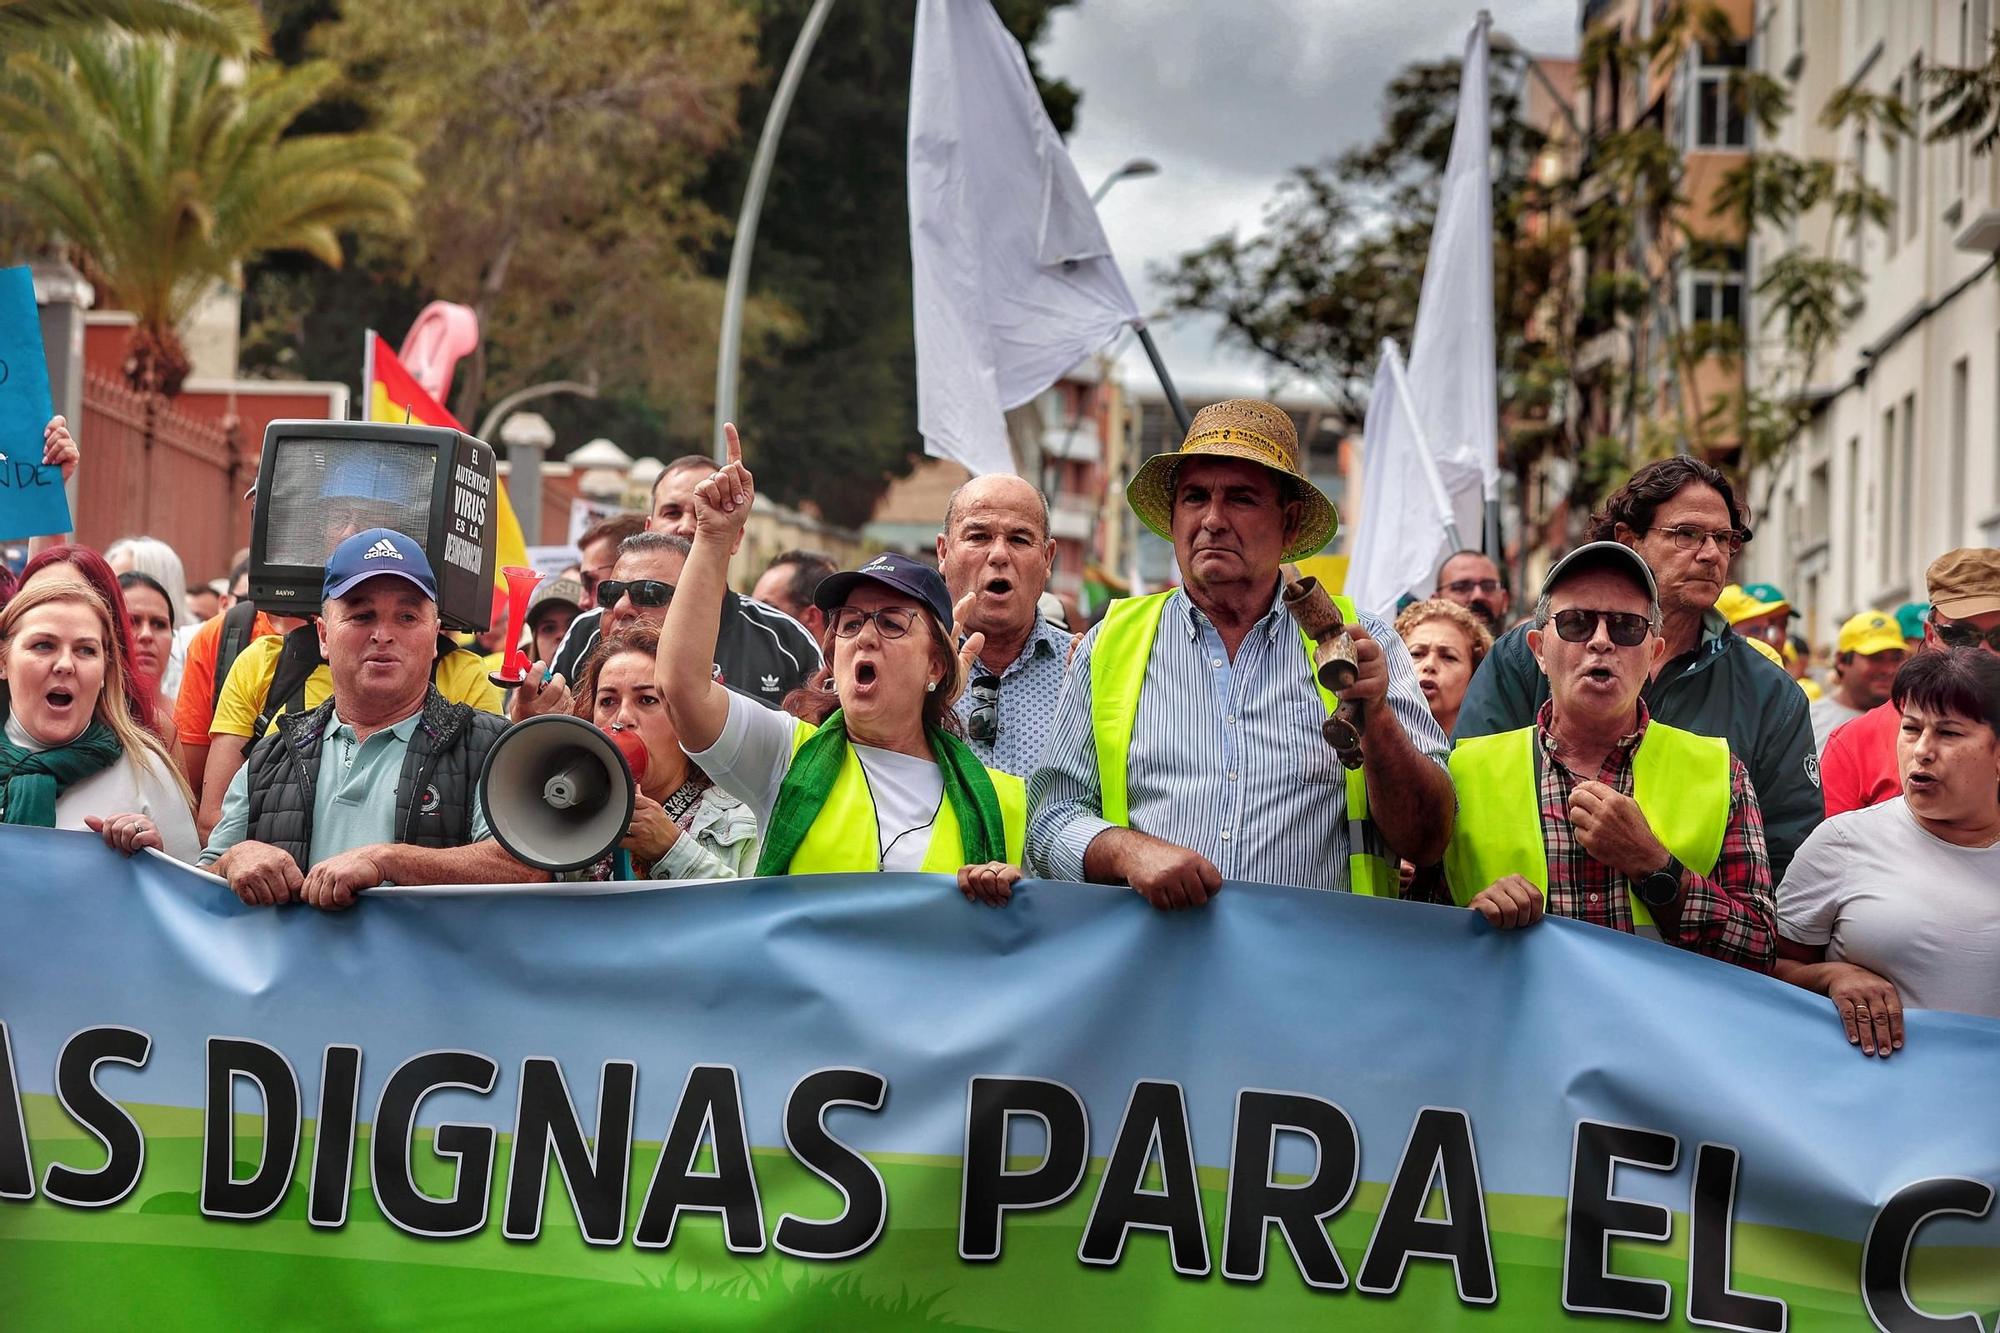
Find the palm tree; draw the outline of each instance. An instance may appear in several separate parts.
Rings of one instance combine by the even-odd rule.
[[[342,262],[341,231],[392,231],[408,223],[411,195],[420,183],[409,144],[396,136],[367,132],[286,135],[286,130],[340,75],[327,61],[288,68],[260,60],[247,67],[174,39],[96,33],[11,55],[0,72],[0,201],[72,249],[108,298],[139,319],[125,376],[140,390],[177,393],[189,363],[176,329],[215,282],[239,283],[242,263],[267,251],[300,250],[336,267]]]
[[[174,36],[213,48],[226,55],[242,56],[265,45],[263,26],[254,0],[0,0],[0,51],[13,51],[41,40],[68,37],[108,25],[134,33]]]

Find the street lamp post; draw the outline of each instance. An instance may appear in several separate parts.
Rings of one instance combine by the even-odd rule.
[[[1143,318],[1132,322],[1131,326],[1138,338],[1161,384],[1163,392],[1183,434],[1191,427],[1191,416],[1170,375]],[[1155,175],[1161,170],[1155,161],[1143,157],[1135,157],[1128,160],[1104,178],[1090,197],[1093,206],[1100,202],[1120,180]]]
[[[742,328],[751,259],[761,209],[781,132],[808,59],[832,7],[833,0],[814,0],[788,59],[763,125],[739,214],[732,246],[718,353],[715,412],[712,448],[718,464],[726,458],[724,425],[736,417]]]
[[[542,510],[542,466],[547,450],[556,440],[555,432],[545,417],[534,412],[518,412],[506,417],[501,426],[500,437],[507,450],[509,465],[509,495],[526,545],[540,545]]]

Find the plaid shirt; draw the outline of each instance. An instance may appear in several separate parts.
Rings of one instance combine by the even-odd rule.
[[[1656,920],[1665,942],[1764,973],[1772,968],[1775,950],[1775,905],[1761,812],[1744,763],[1730,754],[1731,795],[1728,819],[1717,864],[1709,876],[1683,870],[1684,903],[1677,921]],[[1549,880],[1546,907],[1549,913],[1633,933],[1629,879],[1589,855],[1578,840],[1568,814],[1570,795],[1581,778],[1558,761],[1556,742],[1549,730],[1553,704],[1543,704],[1535,724],[1541,751],[1539,801]],[[1637,727],[1614,746],[1594,779],[1629,797],[1635,791],[1632,758],[1651,719],[1641,700]]]

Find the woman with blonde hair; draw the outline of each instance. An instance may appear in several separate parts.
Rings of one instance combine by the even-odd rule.
[[[1433,599],[1414,603],[1399,613],[1394,626],[1409,652],[1430,712],[1449,737],[1473,674],[1492,646],[1492,635],[1468,609],[1447,600]]]
[[[139,724],[130,711],[117,621],[101,595],[84,583],[50,579],[25,587],[0,612],[0,793],[0,823],[100,832],[112,846],[129,853],[150,846],[192,863],[200,851],[188,789],[159,739]]]
[[[743,803],[717,787],[683,750],[655,677],[660,634],[653,626],[633,625],[600,638],[580,670],[572,713],[615,737],[629,732],[644,744],[645,760],[635,795],[633,820],[617,852],[585,870],[558,874],[564,880],[656,879],[677,880],[747,877],[754,872],[760,844],[755,817]]]

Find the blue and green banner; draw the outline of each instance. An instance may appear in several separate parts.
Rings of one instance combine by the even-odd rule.
[[[379,892],[344,914],[245,908],[216,881],[151,853],[126,860],[87,835],[0,828],[0,1329],[740,1327],[1541,1329],[1653,1321],[1718,1329],[1992,1330],[2000,1302],[2000,1021],[1914,1012],[1905,1049],[1885,1062],[1858,1054],[1822,998],[1657,944],[1562,920],[1500,935],[1464,911],[1233,882],[1202,912],[1158,914],[1128,891],[1030,881],[1002,911],[969,905],[946,879],[896,875],[763,880],[584,895],[518,889]]]

